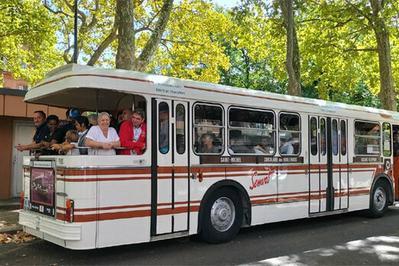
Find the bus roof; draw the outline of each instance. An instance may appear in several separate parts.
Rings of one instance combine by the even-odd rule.
[[[107,69],[75,64],[69,64],[56,68],[48,73],[44,80],[28,91],[25,97],[25,101],[33,103],[44,104],[51,104],[56,106],[69,107],[79,107],[94,108],[87,104],[87,97],[93,97],[93,87],[95,88],[107,91],[102,97],[110,101],[116,100],[120,98],[120,93],[133,93],[131,82],[145,83],[147,94],[152,92],[147,90],[149,85],[168,86],[172,86],[176,88],[184,89],[184,94],[190,98],[190,91],[197,90],[240,96],[248,96],[273,100],[317,106],[323,111],[334,110],[357,111],[378,114],[387,119],[399,119],[399,113],[370,107],[365,107],[321,100],[274,93],[264,91],[254,90],[223,85],[168,77],[126,70],[116,69]],[[76,95],[72,98],[68,97],[68,91],[74,88],[91,88],[92,90],[79,90],[79,97]],[[120,86],[107,86],[104,82],[104,78],[111,79],[110,84],[114,84],[118,79],[122,85]],[[100,78],[98,82],[94,82],[95,78]],[[92,95],[85,95],[86,92]],[[154,93],[159,91],[154,89]]]

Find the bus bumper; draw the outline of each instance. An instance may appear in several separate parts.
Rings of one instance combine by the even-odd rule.
[[[81,241],[81,225],[77,224],[69,223],[62,221],[55,220],[54,218],[44,216],[39,214],[24,210],[20,210],[19,215],[19,224],[23,225],[24,231],[35,236],[55,243],[62,246],[66,245],[64,241]],[[63,242],[65,244],[60,244]]]

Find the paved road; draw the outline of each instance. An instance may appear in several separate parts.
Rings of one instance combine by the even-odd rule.
[[[335,216],[286,222],[266,225],[243,229],[234,241],[225,244],[211,245],[194,239],[184,238],[151,243],[118,247],[87,251],[75,251],[67,250],[47,242],[39,240],[23,244],[6,244],[0,245],[0,265],[127,265],[231,265],[250,264],[277,265],[281,264],[304,265],[399,265],[399,208],[391,207],[384,218],[376,219],[365,218],[361,213],[353,213]]]

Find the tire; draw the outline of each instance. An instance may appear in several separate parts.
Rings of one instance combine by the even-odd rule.
[[[385,181],[380,180],[375,183],[371,196],[370,194],[370,207],[368,213],[370,217],[375,218],[382,217],[384,214],[388,206],[388,195],[389,188]]]
[[[200,235],[201,239],[209,243],[220,243],[227,242],[234,238],[239,231],[242,223],[243,215],[243,210],[242,203],[237,192],[229,188],[221,188],[212,193],[212,194],[205,202],[201,217],[201,228]]]

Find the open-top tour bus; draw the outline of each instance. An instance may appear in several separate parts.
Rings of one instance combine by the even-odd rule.
[[[313,217],[366,209],[374,216],[382,216],[387,207],[398,198],[396,166],[393,133],[398,130],[398,113],[388,111],[257,91],[122,70],[108,70],[72,64],[55,69],[40,83],[26,94],[25,100],[32,103],[79,108],[83,111],[108,111],[112,113],[125,108],[145,110],[147,130],[146,150],[143,155],[72,155],[25,157],[23,174],[24,190],[19,221],[26,232],[70,249],[90,249],[199,234],[206,241],[215,243],[231,240],[241,227],[294,219]],[[160,131],[161,117],[163,122],[168,121],[166,133]],[[160,147],[160,137],[166,138],[166,147]],[[166,110],[168,116],[161,115]]]

